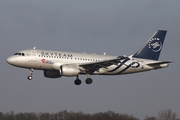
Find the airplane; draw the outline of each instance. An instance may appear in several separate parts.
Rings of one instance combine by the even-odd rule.
[[[75,81],[74,82],[75,85],[79,85],[83,82],[79,79],[79,75],[87,75],[87,79],[85,80],[86,84],[90,84],[94,81],[90,78],[90,75],[116,75],[129,74],[147,71],[168,67],[169,65],[172,61],[158,61],[163,45],[167,30],[157,30],[153,35],[141,49],[134,54],[129,56],[114,56],[106,55],[106,53],[102,54],[104,55],[92,54],[83,53],[67,52],[60,51],[44,50],[37,49],[34,47],[33,49],[23,50],[15,53],[14,55],[7,58],[7,63],[14,66],[22,68],[29,69],[30,71],[30,75],[28,76],[28,80],[32,80],[32,75],[34,70],[43,70],[44,76],[48,78],[59,78],[63,76],[72,77],[72,76],[76,77]]]

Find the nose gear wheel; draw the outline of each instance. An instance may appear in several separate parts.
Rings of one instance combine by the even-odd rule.
[[[33,77],[32,76],[28,76],[28,80],[32,80]]]

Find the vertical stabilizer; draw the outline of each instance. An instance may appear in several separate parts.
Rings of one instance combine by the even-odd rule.
[[[133,55],[133,57],[140,58],[155,60],[158,60],[159,58],[160,53],[162,49],[164,41],[166,34],[167,31],[163,30],[159,30],[157,31],[156,31],[154,35],[149,39],[143,48],[138,51],[138,52]]]

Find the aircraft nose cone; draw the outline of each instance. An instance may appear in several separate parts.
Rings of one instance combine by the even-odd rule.
[[[11,64],[12,66],[14,64],[16,60],[12,57],[8,57],[10,58],[7,58],[7,63]]]

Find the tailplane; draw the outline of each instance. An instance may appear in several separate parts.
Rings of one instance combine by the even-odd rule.
[[[160,53],[162,49],[164,41],[166,34],[167,31],[163,30],[159,30],[155,32],[153,36],[149,39],[143,48],[138,51],[138,52],[133,55],[133,57],[140,58],[155,60],[158,60],[159,58]]]

